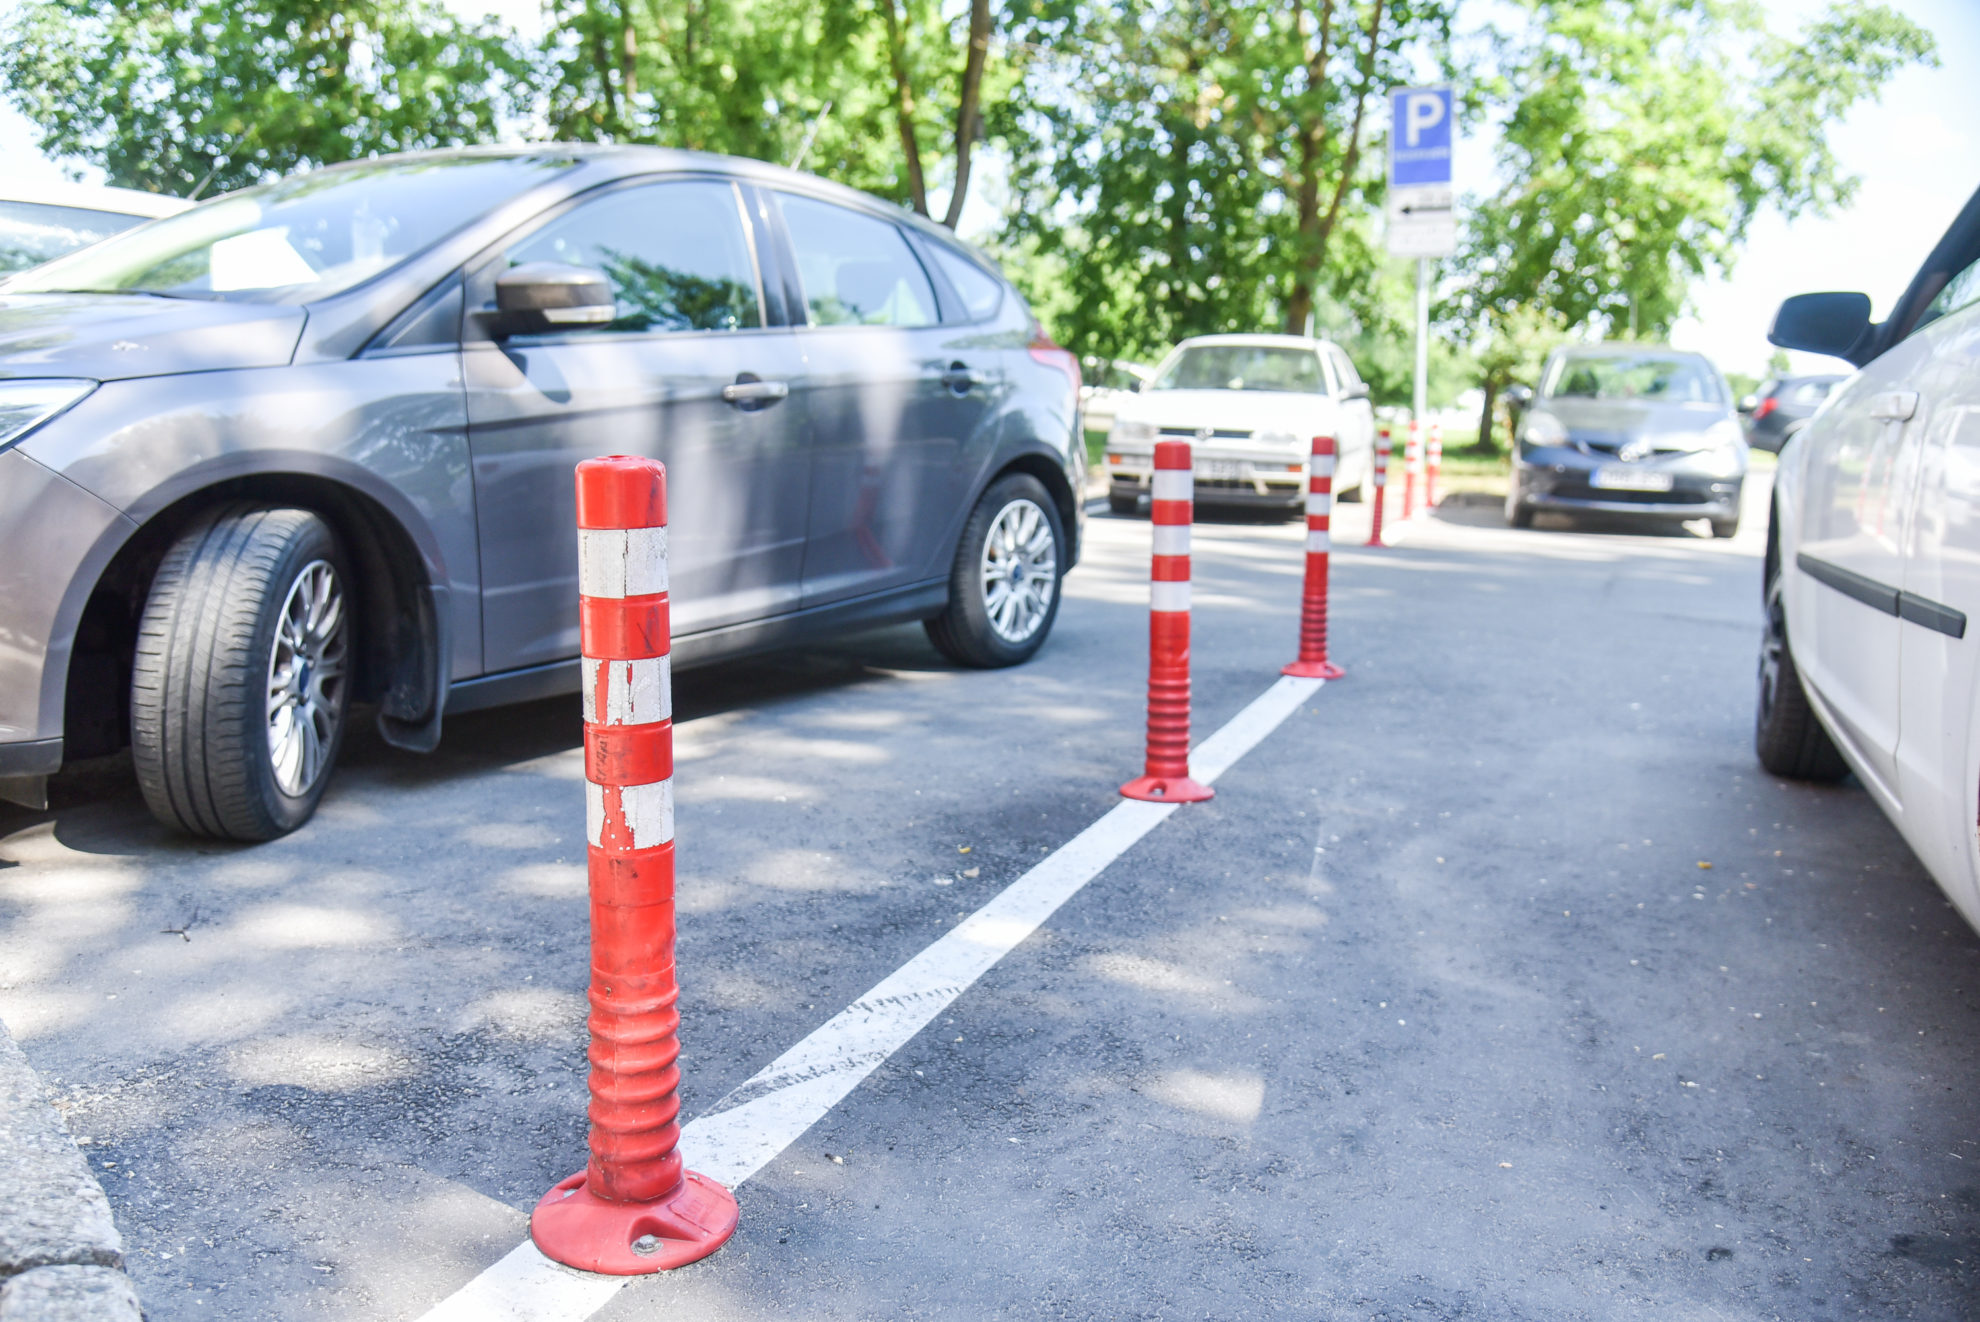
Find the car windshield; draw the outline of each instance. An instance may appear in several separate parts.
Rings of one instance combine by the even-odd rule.
[[[23,270],[140,224],[145,217],[95,209],[21,201],[0,201],[0,273]]]
[[[1683,355],[1635,354],[1602,356],[1576,354],[1557,360],[1543,393],[1553,399],[1645,400],[1682,403],[1723,403],[1713,371],[1703,359]]]
[[[1310,349],[1270,346],[1225,344],[1188,347],[1168,363],[1148,388],[1155,391],[1195,389],[1288,392],[1310,394],[1325,394],[1325,384],[1318,356]]]
[[[569,158],[529,155],[388,161],[329,169],[236,192],[15,276],[0,286],[7,293],[58,292],[136,293],[253,303],[302,303],[342,292],[414,255],[505,200],[570,165]]]

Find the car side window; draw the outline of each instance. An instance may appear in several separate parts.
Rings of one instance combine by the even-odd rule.
[[[970,321],[984,321],[997,311],[1003,296],[1003,284],[981,268],[976,262],[939,243],[927,244],[936,263],[962,300]]]
[[[1980,301],[1980,260],[1976,260],[1951,276],[1930,303],[1914,327],[1914,331],[1940,318],[1961,310]]]
[[[788,194],[776,195],[796,261],[812,326],[865,325],[925,327],[936,323],[933,287],[902,233],[893,223],[828,203]]]
[[[1363,383],[1346,353],[1337,346],[1329,346],[1329,356],[1333,363],[1336,375],[1344,388],[1350,388]]]
[[[549,260],[603,270],[612,283],[617,303],[615,320],[602,326],[559,333],[726,331],[757,328],[763,324],[760,288],[735,187],[728,182],[699,180],[658,183],[617,190],[587,202],[510,246],[503,257],[506,266]]]

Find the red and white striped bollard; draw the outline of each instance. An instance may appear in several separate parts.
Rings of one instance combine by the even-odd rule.
[[[1429,429],[1425,491],[1425,509],[1435,508],[1440,501],[1439,488],[1443,449],[1440,423],[1432,420]]]
[[[591,940],[588,1166],[551,1189],[535,1207],[529,1228],[543,1254],[568,1266],[611,1275],[647,1274],[695,1262],[718,1249],[735,1231],[739,1213],[733,1194],[717,1182],[685,1169],[679,1152],[678,985],[676,973],[673,764],[665,469],[650,458],[616,456],[580,462],[576,474]]]
[[[1406,521],[1414,517],[1416,510],[1418,482],[1422,469],[1422,453],[1419,426],[1416,420],[1411,419],[1404,454],[1405,477],[1402,518]]]
[[[1189,649],[1190,639],[1190,529],[1193,517],[1193,469],[1189,442],[1164,439],[1155,448],[1151,509],[1152,531],[1149,694],[1144,774],[1120,787],[1125,797],[1156,802],[1194,802],[1212,798],[1214,790],[1190,778],[1188,762],[1190,711]]]
[[[1336,459],[1336,443],[1333,437],[1319,436],[1312,438],[1306,511],[1305,575],[1303,584],[1299,658],[1281,669],[1283,675],[1328,680],[1340,678],[1345,672],[1327,659],[1328,582],[1331,541],[1332,490]]]
[[[1382,532],[1386,499],[1387,472],[1392,443],[1389,428],[1381,428],[1373,455],[1373,488],[1371,530],[1366,546],[1374,547],[1383,545]]]

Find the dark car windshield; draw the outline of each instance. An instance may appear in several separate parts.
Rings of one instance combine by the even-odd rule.
[[[1194,346],[1183,350],[1151,383],[1150,390],[1208,389],[1266,391],[1325,394],[1325,385],[1318,357],[1312,350],[1300,348],[1226,344]]]
[[[500,203],[570,165],[568,158],[540,155],[382,161],[328,169],[236,192],[15,276],[0,286],[6,292],[125,292],[255,303],[301,303],[342,292],[418,253]]]
[[[1703,359],[1687,355],[1659,354],[1619,354],[1611,356],[1576,354],[1558,359],[1542,393],[1552,399],[1645,400],[1679,403],[1724,403],[1714,372]]]

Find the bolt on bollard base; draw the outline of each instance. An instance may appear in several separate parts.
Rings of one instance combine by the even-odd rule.
[[[1119,793],[1131,799],[1159,802],[1199,802],[1214,797],[1214,790],[1190,778],[1188,762],[1190,711],[1189,647],[1190,641],[1190,526],[1193,516],[1193,474],[1190,445],[1185,441],[1160,441],[1155,450],[1151,512],[1153,547],[1151,563],[1150,665],[1145,774],[1122,786]]]
[[[686,1170],[679,1151],[678,986],[675,959],[675,861],[665,470],[655,460],[616,456],[585,461],[577,467],[581,640],[591,937],[588,1166],[547,1192],[531,1214],[530,1234],[542,1254],[567,1266],[610,1275],[648,1274],[685,1265],[710,1255],[733,1235],[740,1214],[732,1193],[712,1179]]]
[[[1327,658],[1328,583],[1331,540],[1332,485],[1336,460],[1336,442],[1332,437],[1320,436],[1312,439],[1306,512],[1307,531],[1299,657],[1282,668],[1282,675],[1327,680],[1339,679],[1346,673]]]

